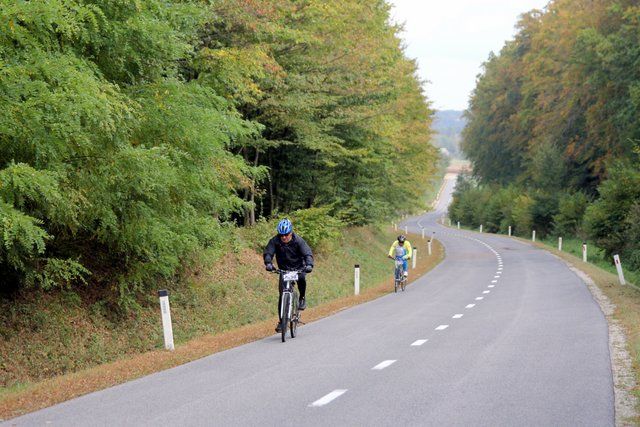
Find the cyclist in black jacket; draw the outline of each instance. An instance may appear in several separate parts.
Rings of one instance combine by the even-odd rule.
[[[299,310],[304,310],[306,307],[305,295],[306,291],[306,273],[310,273],[313,269],[314,262],[311,249],[304,239],[293,232],[293,227],[291,221],[287,219],[283,219],[278,223],[277,230],[278,234],[271,239],[266,246],[263,254],[265,267],[267,271],[274,271],[273,256],[275,255],[279,270],[302,270],[297,281],[300,294],[299,301]],[[278,314],[280,311],[280,306],[282,297],[283,285],[282,276],[280,276],[279,287],[279,291]],[[277,323],[276,332],[280,332],[280,322]]]

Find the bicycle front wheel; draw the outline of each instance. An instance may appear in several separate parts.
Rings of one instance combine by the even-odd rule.
[[[281,336],[282,342],[286,342],[286,337],[287,329],[289,322],[290,314],[289,309],[290,311],[290,300],[291,296],[290,293],[284,293],[282,301],[283,307],[282,317],[281,322]]]

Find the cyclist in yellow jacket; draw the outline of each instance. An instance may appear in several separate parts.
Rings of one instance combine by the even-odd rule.
[[[403,266],[404,276],[407,277],[408,275],[408,261],[412,256],[412,248],[410,243],[404,235],[399,235],[397,239],[392,245],[387,256],[392,259],[403,259]]]

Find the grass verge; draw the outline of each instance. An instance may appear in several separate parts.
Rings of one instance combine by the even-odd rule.
[[[18,382],[0,391],[0,421],[56,404],[91,392],[100,390],[162,370],[177,366],[218,352],[272,335],[277,318],[273,315],[277,301],[277,290],[274,286],[273,278],[255,266],[260,259],[249,253],[243,253],[250,263],[221,271],[226,264],[217,265],[207,271],[195,270],[193,288],[203,287],[209,291],[207,284],[221,280],[233,281],[232,277],[253,281],[258,277],[264,280],[267,287],[262,289],[260,284],[254,284],[255,288],[269,293],[263,304],[267,314],[261,319],[252,321],[248,324],[234,326],[233,318],[244,321],[242,308],[231,302],[234,298],[255,296],[256,290],[243,290],[241,294],[227,293],[224,297],[228,299],[226,307],[233,315],[227,318],[226,330],[186,339],[189,333],[180,333],[188,314],[193,314],[179,302],[172,306],[177,342],[176,351],[170,352],[157,349],[136,354],[129,354],[107,363],[44,379],[40,381]],[[319,257],[317,261],[316,277],[310,278],[307,298],[310,306],[304,313],[304,322],[310,322],[330,315],[349,307],[374,299],[393,291],[392,264],[386,261],[386,253],[395,233],[388,228],[377,234],[371,230],[351,230],[350,238],[359,237],[358,245],[346,245],[339,252]],[[430,270],[444,258],[444,250],[439,241],[434,241],[433,256],[426,256],[426,251],[419,252],[417,267],[410,275],[413,280]],[[361,295],[353,296],[353,260],[358,260],[361,266]],[[425,248],[419,235],[408,235],[421,249]],[[239,276],[241,271],[254,273]],[[195,333],[201,328],[195,327],[190,333]],[[159,329],[157,319],[153,329]]]

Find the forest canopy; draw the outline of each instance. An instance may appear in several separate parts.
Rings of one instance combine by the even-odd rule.
[[[224,244],[230,224],[252,225],[259,219],[316,207],[331,219],[345,225],[363,225],[422,206],[422,197],[436,168],[437,152],[430,143],[431,110],[416,72],[416,63],[405,56],[396,25],[390,24],[388,3],[381,0],[248,0],[123,2],[119,0],[0,0],[0,271],[1,286],[54,288],[89,281],[99,286],[115,286],[122,302],[156,277],[172,277],[193,253],[204,247]]]

